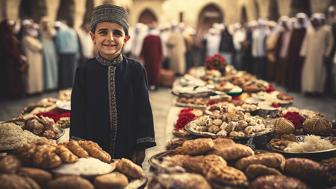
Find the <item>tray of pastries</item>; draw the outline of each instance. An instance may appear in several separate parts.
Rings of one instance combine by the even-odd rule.
[[[189,97],[191,98],[184,97],[180,97],[176,99],[175,104],[177,106],[182,107],[199,108],[203,109],[207,107],[208,105],[221,102],[230,101],[231,101],[232,98],[228,95],[224,94],[220,94],[222,95],[218,95],[206,97],[200,98],[202,97]]]

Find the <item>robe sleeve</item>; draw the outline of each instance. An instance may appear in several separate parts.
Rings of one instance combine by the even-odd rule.
[[[139,75],[137,82],[136,80],[135,82],[137,83],[136,88],[136,104],[137,123],[138,123],[136,131],[137,135],[136,142],[136,150],[143,150],[152,147],[156,145],[155,141],[155,137],[153,119],[152,111],[149,99],[148,88],[145,68],[139,64],[140,70],[137,71],[140,72],[135,74]]]
[[[333,35],[331,28],[329,29],[331,30],[327,30],[326,41],[326,48],[324,56],[325,54],[325,57],[329,57],[333,48],[334,44]]]
[[[84,139],[87,138],[87,130],[85,122],[84,123],[85,117],[85,99],[84,80],[84,76],[83,69],[82,71],[80,66],[79,68],[77,68],[74,82],[72,90],[71,101],[71,108],[70,129],[70,137],[73,138],[80,138]]]

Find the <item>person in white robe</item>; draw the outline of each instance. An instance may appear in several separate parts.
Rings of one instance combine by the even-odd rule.
[[[185,56],[186,48],[184,40],[182,33],[180,29],[177,25],[173,25],[172,28],[172,32],[168,39],[167,43],[168,51],[171,63],[171,69],[177,74],[181,75],[185,73],[186,69],[186,65]]]

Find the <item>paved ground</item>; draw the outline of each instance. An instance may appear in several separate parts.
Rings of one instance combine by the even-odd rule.
[[[150,157],[155,154],[164,151],[166,142],[170,137],[171,135],[169,134],[172,126],[166,124],[167,122],[174,123],[174,120],[167,121],[167,117],[170,109],[171,109],[174,97],[170,93],[170,89],[160,89],[150,93],[150,97],[153,111],[155,127],[157,146],[152,148],[147,151],[147,157]],[[336,119],[336,99],[326,98],[317,98],[307,97],[301,94],[295,93],[288,93],[295,97],[295,102],[293,105],[300,108],[305,108],[310,109],[321,112],[327,116],[332,119]],[[0,101],[0,120],[7,120],[18,115],[26,105],[33,103],[44,97],[58,97],[58,92],[53,92],[18,100]],[[143,164],[146,170],[148,167],[148,163]]]

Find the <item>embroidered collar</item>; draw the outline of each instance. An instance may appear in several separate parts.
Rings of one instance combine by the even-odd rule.
[[[119,56],[112,60],[109,60],[103,57],[98,53],[97,52],[96,60],[101,64],[107,66],[115,66],[121,63],[122,63],[123,59],[123,56],[120,54]]]

